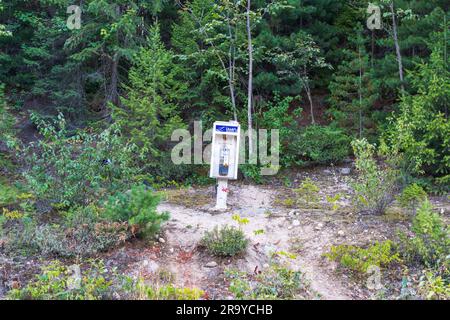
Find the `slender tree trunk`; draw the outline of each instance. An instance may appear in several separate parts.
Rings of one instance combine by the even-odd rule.
[[[249,159],[252,159],[253,155],[253,143],[252,120],[252,104],[253,82],[253,51],[251,31],[250,16],[251,0],[247,0],[247,25],[248,47],[249,61],[248,96],[248,104],[247,108],[248,116],[248,126],[249,148]]]
[[[399,76],[401,84],[401,89],[403,93],[404,90],[404,78],[403,73],[402,58],[398,39],[397,26],[396,18],[395,17],[394,3],[392,0],[390,3],[390,9],[392,17],[393,37],[396,53],[399,71]]]
[[[359,115],[359,137],[361,140],[362,136],[362,72],[363,74],[362,65],[361,52],[361,48],[359,45],[358,52],[359,60],[360,64],[359,73]]]
[[[233,111],[234,119],[234,121],[237,121],[237,111],[234,86],[235,63],[235,44],[233,35],[230,23],[230,18],[228,14],[227,16],[228,22],[228,29],[230,45],[229,51],[229,55],[228,59],[229,65],[228,78],[230,94]]]
[[[308,99],[310,106],[311,120],[311,124],[315,124],[314,109],[311,93],[310,87],[308,82],[306,79],[304,82],[303,80],[305,90],[307,94]]]
[[[118,88],[118,72],[119,54],[115,53],[112,59],[111,70],[111,79],[109,93],[108,102],[110,102],[114,104],[114,105],[118,105],[119,101]]]

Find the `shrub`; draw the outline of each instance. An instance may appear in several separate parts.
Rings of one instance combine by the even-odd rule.
[[[393,200],[393,196],[397,188],[398,172],[389,165],[384,167],[378,164],[374,158],[375,146],[367,142],[367,139],[353,140],[352,145],[356,158],[355,164],[359,175],[357,179],[351,183],[355,193],[354,201],[359,212],[367,212],[373,214],[380,214],[384,213],[387,207]]]
[[[439,214],[432,211],[432,204],[426,199],[418,209],[412,224],[413,237],[408,237],[404,234],[400,234],[400,246],[402,253],[407,260],[411,262],[421,263],[429,267],[436,268],[443,264],[450,254],[450,245],[449,228],[445,226],[441,216]]]
[[[247,248],[248,240],[246,239],[243,231],[237,228],[230,226],[226,225],[220,228],[217,226],[211,231],[207,231],[202,239],[201,244],[207,248],[213,255],[222,256],[233,256],[242,252]]]
[[[114,125],[99,134],[91,134],[81,131],[69,138],[64,118],[60,114],[54,123],[47,123],[36,116],[32,117],[44,138],[38,142],[37,149],[32,145],[26,150],[23,156],[29,163],[30,169],[26,171],[24,175],[30,187],[37,195],[41,199],[49,201],[60,206],[85,205],[107,193],[122,190],[130,185],[133,177],[138,170],[134,165],[134,153],[135,147],[123,141],[120,137],[120,130]]]
[[[403,208],[407,208],[411,210],[414,210],[419,204],[420,203],[427,199],[427,194],[423,189],[423,188],[415,183],[414,183],[404,188],[400,196],[396,197],[399,203]]]
[[[53,261],[42,268],[42,273],[22,289],[13,289],[8,294],[8,299],[18,299],[22,300],[26,299],[39,300],[97,300],[107,298],[111,284],[106,278],[106,270],[101,262],[95,262],[91,261],[88,268],[79,279],[75,278],[72,270],[68,267],[63,265],[58,261]]]
[[[308,163],[317,164],[324,164],[337,163],[341,161],[349,155],[350,140],[348,136],[341,131],[340,129],[329,126],[312,125],[305,128],[298,133],[291,137],[291,142],[289,146],[288,152],[294,154],[298,164]]]
[[[300,203],[304,205],[309,205],[314,207],[320,200],[319,194],[320,188],[309,178],[305,178],[302,182],[299,188],[293,190],[296,192],[297,196],[297,203]]]
[[[157,211],[157,206],[160,201],[160,196],[152,192],[145,189],[144,185],[132,187],[131,191],[123,193],[117,193],[114,195],[109,197],[103,215],[108,220],[120,222],[128,222],[134,229],[136,234],[143,236],[152,236],[160,230],[161,224],[169,219],[169,215],[167,212],[159,213]]]
[[[235,295],[235,298],[244,300],[253,299],[259,300],[262,299],[288,299],[309,298],[309,291],[308,284],[302,272],[292,270],[282,265],[276,264],[272,264],[269,268],[256,275],[249,275],[244,272],[233,270],[226,270],[225,274],[230,282],[229,290]]]
[[[161,286],[153,285],[146,285],[143,279],[140,278],[136,280],[127,279],[128,284],[124,287],[128,295],[135,299],[142,300],[198,300],[206,293],[198,288],[180,288],[176,287],[172,284],[166,284]]]
[[[63,257],[80,257],[91,256],[94,254],[108,249],[126,241],[131,235],[128,224],[126,223],[108,221],[104,219],[100,219],[98,209],[92,206],[72,209],[59,224],[49,224],[47,223],[39,225],[34,221],[29,219],[24,221],[21,227],[18,226],[10,232],[9,237],[8,246],[9,250],[25,249],[36,251],[44,255],[57,255]]]
[[[419,287],[419,292],[422,296],[428,300],[450,300],[450,282],[449,278],[443,279],[442,276],[436,275],[436,273],[432,271],[426,271],[424,275],[420,278]]]
[[[398,253],[396,253],[393,247],[393,243],[389,240],[382,242],[377,242],[367,248],[363,248],[351,245],[344,245],[332,246],[329,252],[325,254],[328,259],[339,262],[343,267],[359,273],[366,273],[370,266],[386,267],[393,263],[401,261]]]

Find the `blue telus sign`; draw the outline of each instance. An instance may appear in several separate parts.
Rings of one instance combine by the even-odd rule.
[[[229,126],[223,125],[220,125],[216,126],[216,131],[224,133],[237,133],[238,131],[238,127],[236,126]]]

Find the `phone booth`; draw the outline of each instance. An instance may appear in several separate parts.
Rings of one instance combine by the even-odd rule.
[[[239,151],[240,127],[239,123],[234,121],[226,122],[218,121],[214,123],[213,129],[211,155],[210,178],[217,178],[217,198],[216,209],[226,209],[226,203],[228,191],[228,179],[234,180],[237,179],[239,155]]]

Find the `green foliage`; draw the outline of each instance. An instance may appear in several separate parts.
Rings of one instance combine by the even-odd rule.
[[[8,234],[8,238],[7,247],[8,251],[36,252],[46,256],[55,255],[63,257],[86,257],[107,250],[124,242],[132,236],[127,223],[113,222],[101,218],[99,209],[93,206],[87,207],[80,207],[71,209],[59,223],[45,223],[41,224],[35,219],[28,217],[24,217],[21,224],[12,229]]]
[[[420,278],[419,287],[419,293],[428,300],[450,300],[450,280],[446,279],[441,276],[436,276],[434,272],[430,271],[425,271],[425,274]]]
[[[141,185],[139,186],[135,186],[129,191],[124,193],[120,192],[110,196],[106,204],[104,213],[102,214],[107,220],[121,222],[128,222],[135,229],[135,233],[146,237],[151,236],[158,232],[160,230],[161,224],[169,219],[169,215],[167,212],[159,213],[157,211],[157,206],[160,201],[160,196],[152,191],[146,190],[145,186]]]
[[[441,45],[435,44],[429,63],[418,64],[415,71],[411,73],[412,85],[417,92],[412,95],[403,95],[399,111],[391,121],[391,125],[385,135],[387,140],[394,151],[397,150],[405,154],[405,159],[413,174],[429,174],[439,179],[444,187],[448,190],[448,176],[450,172],[450,156],[448,152],[450,145],[450,123],[448,119],[448,102],[450,98],[450,74],[447,66],[449,61],[445,61],[444,49]]]
[[[366,273],[369,267],[374,266],[381,268],[382,267],[387,267],[394,263],[400,262],[399,254],[395,251],[393,243],[389,240],[382,242],[378,242],[365,248],[349,245],[344,245],[332,246],[329,252],[325,254],[328,259],[339,262],[342,267],[346,268],[359,273]]]
[[[450,255],[450,230],[445,224],[441,216],[437,213],[433,212],[432,205],[426,199],[418,209],[412,225],[412,238],[402,233],[400,245],[402,253],[406,260],[415,263],[420,263],[432,268],[438,268],[446,263]]]
[[[136,281],[131,281],[131,285],[128,285],[127,291],[131,292],[131,296],[139,300],[198,300],[206,293],[198,288],[180,288],[176,287],[172,284],[166,284],[161,286],[157,286],[147,285],[141,278]]]
[[[373,72],[370,65],[370,58],[365,48],[365,40],[362,33],[362,26],[358,25],[354,32],[357,35],[352,34],[348,40],[352,48],[341,50],[345,58],[338,67],[329,85],[330,95],[329,100],[333,109],[329,111],[332,116],[334,122],[338,124],[340,128],[344,128],[347,132],[354,136],[359,135],[360,139],[363,135],[373,134],[373,112],[372,108],[378,96],[379,89],[376,82],[373,78]]]
[[[133,175],[139,172],[134,163],[135,153],[135,146],[126,142],[121,138],[119,128],[114,125],[99,134],[90,134],[83,131],[69,137],[64,119],[60,114],[54,125],[35,118],[43,138],[37,142],[37,151],[32,146],[28,148],[23,156],[31,168],[23,173],[30,187],[40,199],[48,201],[59,206],[66,206],[86,204],[116,190],[122,190],[131,184]]]
[[[211,231],[206,231],[201,241],[201,245],[206,247],[211,254],[219,256],[232,256],[236,255],[245,251],[248,244],[248,240],[247,240],[243,231],[231,226],[226,225],[222,227],[217,226]]]
[[[311,125],[303,129],[297,134],[291,137],[291,142],[288,148],[290,154],[294,155],[298,164],[310,163],[313,164],[324,164],[337,163],[341,161],[349,155],[350,144],[350,140],[347,135],[345,135],[341,129],[328,126]]]
[[[98,300],[107,298],[112,283],[106,279],[106,269],[102,262],[91,261],[85,273],[78,279],[75,278],[74,271],[60,262],[56,260],[41,268],[43,272],[21,289],[13,289],[8,294],[8,299],[20,300]]]
[[[365,138],[353,141],[352,145],[356,159],[355,165],[358,172],[358,176],[356,180],[352,182],[352,186],[355,192],[354,199],[357,209],[361,212],[367,212],[373,214],[383,214],[388,205],[392,202],[394,193],[397,187],[398,174],[397,170],[392,168],[390,164],[383,165],[378,165],[374,157],[375,146],[369,143]]]
[[[309,178],[307,178],[302,181],[298,189],[293,189],[297,196],[297,203],[299,203],[303,205],[307,205],[314,206],[318,204],[320,200],[320,198],[319,194],[320,188]]]
[[[415,183],[412,184],[407,186],[397,198],[397,200],[399,203],[403,208],[407,208],[411,210],[413,210],[421,203],[427,199],[427,194],[423,189],[422,187]]]
[[[160,38],[159,26],[155,25],[151,28],[147,46],[140,49],[133,59],[134,63],[128,74],[130,84],[125,87],[127,94],[122,99],[123,107],[114,107],[113,118],[121,126],[123,134],[127,135],[132,142],[138,146],[140,154],[153,159],[160,157],[160,153],[166,149],[172,133],[176,129],[186,128],[179,116],[178,100],[185,90],[185,85],[176,78],[181,71],[174,63],[174,54],[165,48]],[[157,164],[152,159],[153,165]]]
[[[259,300],[264,299],[268,300],[283,299],[305,299],[310,297],[304,292],[308,293],[308,285],[303,273],[290,269],[285,266],[277,264],[273,264],[267,269],[262,271],[260,274],[252,276],[236,270],[226,270],[225,274],[230,282],[229,289],[235,296],[236,299],[250,300]]]

